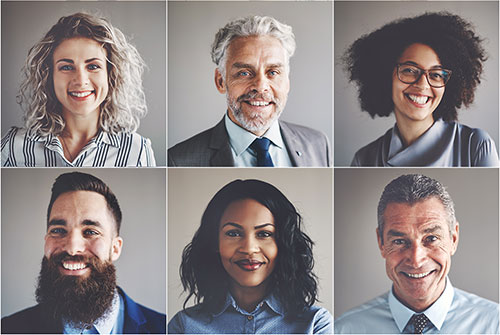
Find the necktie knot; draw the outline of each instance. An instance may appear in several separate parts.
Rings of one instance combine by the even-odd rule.
[[[270,154],[269,155],[270,140],[264,137],[262,138],[256,138],[252,143],[250,146],[257,154],[257,166],[271,167],[274,166]]]
[[[414,314],[409,322],[414,325],[414,330],[415,334],[422,334],[423,331],[429,322],[430,321],[425,314],[421,313],[423,314]]]

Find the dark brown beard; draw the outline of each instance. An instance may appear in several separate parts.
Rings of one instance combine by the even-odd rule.
[[[65,253],[51,256],[50,260],[43,256],[43,258],[36,291],[36,298],[37,302],[44,305],[44,308],[50,317],[60,322],[63,320],[70,322],[76,327],[81,328],[90,326],[98,319],[107,313],[112,303],[116,287],[116,270],[114,266],[111,262],[102,262],[97,257],[87,258],[80,256],[70,256]],[[68,260],[79,261],[87,263],[91,273],[85,278],[81,278],[77,276],[62,275],[59,270],[62,260]]]

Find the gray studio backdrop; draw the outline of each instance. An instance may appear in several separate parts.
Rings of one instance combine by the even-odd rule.
[[[216,89],[214,79],[215,65],[211,60],[210,51],[216,32],[230,21],[237,18],[253,15],[272,16],[282,22],[292,26],[296,39],[297,47],[295,55],[291,59],[290,90],[287,104],[281,119],[320,130],[332,139],[332,2],[310,2],[262,1],[169,1],[168,6],[168,146],[170,147],[204,130],[212,127],[221,120],[227,108],[225,95],[220,94]],[[314,18],[314,24],[310,23],[305,17]]]
[[[21,69],[26,59],[29,49],[44,36],[60,17],[82,11],[103,16],[109,20],[111,24],[121,30],[138,50],[147,65],[143,78],[143,84],[145,91],[148,110],[146,117],[142,119],[138,132],[142,135],[151,139],[156,160],[158,166],[166,166],[166,13],[165,2],[145,1],[79,1],[75,2],[67,1],[48,2],[2,1],[1,6],[1,74],[1,119],[2,123],[1,132],[4,136],[11,126],[23,126],[22,118],[23,114],[20,107],[16,102],[16,95],[18,91],[21,78]]]
[[[63,173],[74,171],[89,173],[101,179],[110,187],[117,197],[123,214],[121,233],[124,241],[121,255],[116,263],[118,283],[132,299],[150,308],[165,313],[166,309],[166,184],[166,173],[164,169],[59,169],[55,168],[45,169],[17,169],[2,169],[1,180],[1,317],[5,316],[36,304],[34,296],[36,281],[44,251],[44,238],[46,231],[46,222],[47,208],[50,198],[51,187],[56,177]]]
[[[447,189],[455,204],[456,216],[459,223],[460,232],[458,248],[453,258],[449,278],[454,286],[496,302],[499,300],[499,222],[498,169],[371,169],[335,169],[334,203],[335,209],[334,271],[335,317],[339,316],[348,310],[388,291],[392,283],[386,274],[384,260],[380,254],[375,231],[377,224],[377,204],[384,187],[392,180],[403,174],[420,173],[440,181]]]
[[[476,33],[484,39],[484,46],[487,52],[488,58],[484,65],[484,72],[477,90],[474,104],[467,109],[463,108],[459,110],[458,121],[469,126],[485,130],[492,136],[498,149],[499,143],[498,117],[499,105],[498,93],[499,89],[499,44],[498,39],[499,35],[498,2],[492,1],[456,1],[452,2],[442,1],[355,1],[349,2],[335,1],[334,8],[335,23],[334,28],[335,48],[334,55],[335,68],[334,75],[334,119],[335,145],[334,150],[335,166],[349,166],[356,151],[381,136],[396,123],[393,114],[388,117],[372,119],[367,112],[362,112],[357,97],[357,88],[353,83],[349,83],[341,61],[341,56],[354,41],[363,35],[371,32],[396,19],[419,15],[425,12],[446,10],[452,13],[456,14],[473,23]]]
[[[169,320],[181,309],[186,295],[182,293],[182,287],[179,275],[179,268],[181,261],[182,250],[192,239],[200,224],[202,215],[209,202],[218,190],[228,183],[236,179],[259,179],[270,183],[279,189],[294,205],[303,217],[305,231],[315,243],[313,250],[315,262],[314,271],[319,278],[319,305],[332,311],[332,265],[332,169],[241,169],[237,168],[225,169],[218,168],[204,169],[187,169],[177,168],[168,170],[168,197],[169,201],[168,226],[168,313]],[[192,299],[186,306],[193,306]]]

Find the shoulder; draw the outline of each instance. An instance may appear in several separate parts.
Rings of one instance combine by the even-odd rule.
[[[367,145],[361,148],[356,152],[352,161],[351,166],[380,166],[379,158],[383,153],[385,148],[390,144],[390,140],[392,135],[393,128],[390,128],[386,133]]]
[[[187,328],[191,327],[194,329],[200,322],[206,324],[210,322],[211,316],[210,314],[202,310],[201,305],[197,305],[180,311],[174,315],[168,324],[168,334],[177,334],[189,332]]]
[[[290,133],[291,135],[300,137],[310,142],[327,142],[327,138],[325,134],[317,130],[304,126],[280,120],[279,122],[281,130],[286,133]]]
[[[473,313],[485,317],[489,316],[494,318],[498,323],[498,312],[499,304],[490,300],[483,298],[472,293],[467,292],[457,288],[454,288],[455,292],[454,301],[458,303],[459,308],[463,309],[469,313]]]
[[[393,320],[388,301],[388,292],[346,312],[334,321],[335,333],[361,333],[365,332],[372,333],[377,332],[376,328],[378,324],[384,323],[384,319]]]
[[[136,323],[141,327],[138,329],[144,329],[151,333],[165,333],[166,315],[153,310],[133,301],[122,289],[118,289],[123,298],[125,303],[125,310],[126,318],[132,319]],[[123,325],[127,329],[127,324]],[[125,323],[127,323],[126,319]]]
[[[475,166],[498,166],[498,155],[495,142],[487,132],[478,128],[472,128],[462,124],[454,122],[447,122],[447,126],[455,129],[460,139],[462,146],[470,151],[467,153],[470,157],[470,165]]]
[[[307,317],[313,326],[313,334],[333,334],[333,318],[329,311],[325,308],[317,306],[311,306],[306,312]]]
[[[169,149],[169,154],[175,154],[188,151],[191,152],[196,152],[204,149],[208,149],[209,145],[209,141],[212,136],[213,130],[214,132],[214,127],[213,127],[195,135],[177,144]]]
[[[36,166],[35,162],[41,153],[43,153],[43,149],[46,145],[47,137],[39,135],[32,131],[25,128],[13,127],[3,136],[1,143],[2,166],[14,167],[19,166]]]
[[[112,154],[108,154],[111,161],[117,166],[123,167],[126,166],[156,166],[151,140],[135,132],[119,132],[115,134],[104,132],[102,134],[102,141],[108,145],[108,148],[114,148],[117,150]]]
[[[61,331],[54,321],[52,324],[43,314],[43,309],[41,305],[37,305],[18,312],[6,317],[2,318],[1,323],[1,329],[2,333],[56,333]]]

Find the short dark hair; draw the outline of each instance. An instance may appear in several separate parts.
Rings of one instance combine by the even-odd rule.
[[[269,291],[274,293],[283,305],[289,316],[299,314],[308,306],[312,306],[317,299],[317,279],[312,271],[314,263],[312,251],[313,241],[301,230],[302,218],[293,205],[277,188],[270,184],[259,180],[235,180],[226,185],[216,193],[209,203],[202,217],[201,224],[190,243],[184,248],[180,270],[181,280],[185,291],[190,292],[184,303],[184,309],[190,297],[194,296],[196,303],[201,303],[201,308],[209,312],[214,312],[224,303],[228,289],[228,275],[223,266],[218,251],[218,237],[220,220],[224,212],[229,205],[237,200],[248,199],[255,200],[270,210],[274,218],[276,229],[275,237],[278,248],[278,254],[275,267],[270,277]]]
[[[121,210],[117,198],[108,186],[100,179],[90,174],[78,172],[72,172],[59,175],[56,179],[52,187],[51,194],[51,198],[48,206],[47,215],[47,225],[48,223],[52,207],[57,198],[63,193],[75,191],[92,191],[101,194],[106,200],[108,207],[112,214],[115,221],[117,234],[119,235],[122,217]]]
[[[372,117],[379,116],[388,116],[393,111],[394,105],[392,98],[392,76],[398,60],[406,48],[415,43],[420,43],[431,47],[437,54],[443,67],[451,70],[452,74],[448,83],[442,100],[434,112],[434,119],[442,119],[446,121],[457,120],[457,110],[463,105],[468,106],[474,101],[474,91],[480,82],[480,78],[483,68],[482,63],[487,59],[485,51],[481,45],[482,41],[475,33],[471,24],[460,17],[447,12],[425,13],[419,16],[396,20],[369,34],[363,36],[354,42],[344,54],[343,60],[349,74],[349,79],[358,85],[358,95],[362,110],[368,112]]]
[[[384,217],[384,213],[389,203],[405,203],[411,205],[429,198],[434,197],[441,201],[448,217],[449,232],[451,233],[455,226],[456,220],[453,200],[442,184],[438,181],[429,177],[419,174],[403,175],[393,180],[385,187],[378,204],[378,227],[380,239],[383,245]]]

